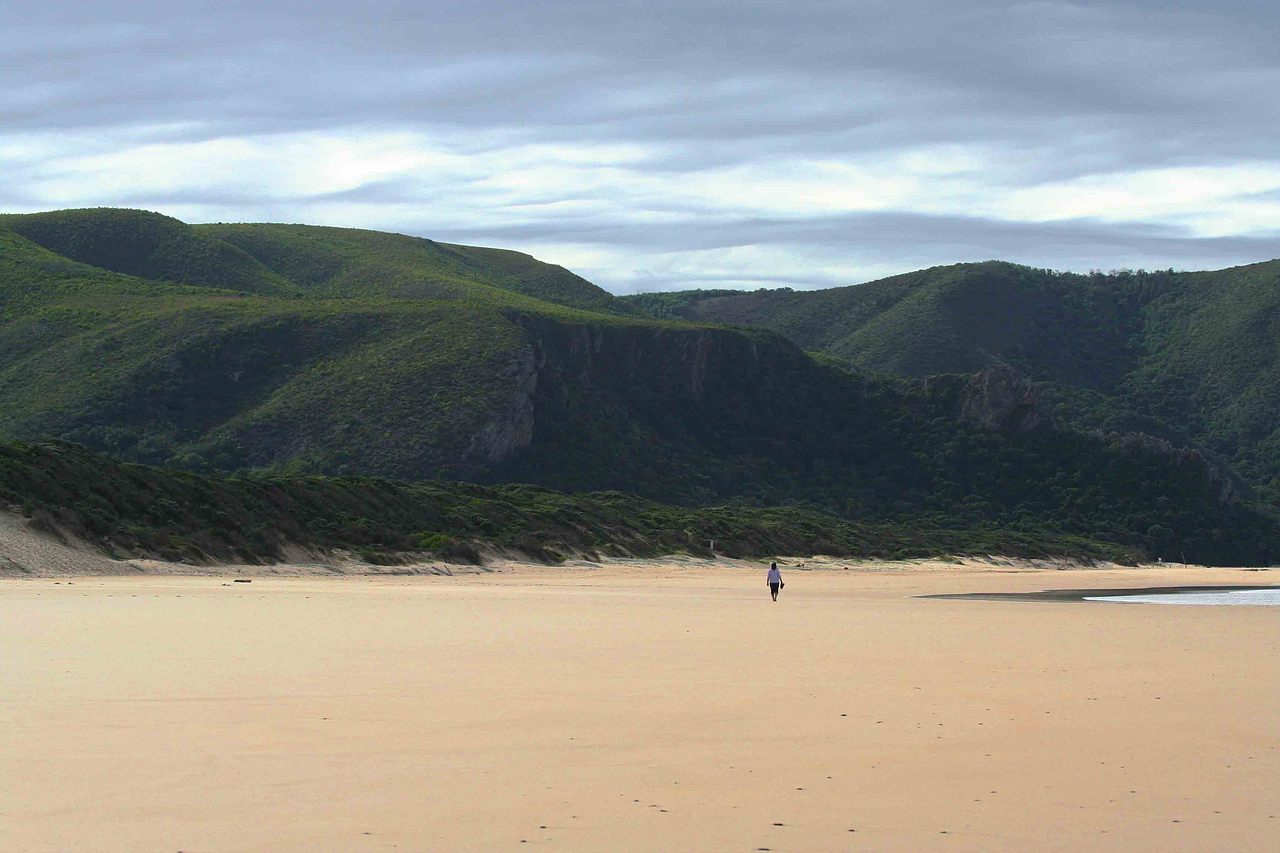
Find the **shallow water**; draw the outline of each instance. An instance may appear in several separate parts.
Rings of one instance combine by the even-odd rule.
[[[1085,597],[1090,601],[1154,604],[1199,605],[1280,606],[1280,589],[1249,590],[1201,592],[1180,592],[1165,594],[1130,595],[1110,596],[1097,596]]]

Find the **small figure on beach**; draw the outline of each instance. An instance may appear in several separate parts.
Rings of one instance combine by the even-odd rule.
[[[767,582],[770,589],[772,600],[776,602],[778,598],[779,592],[785,585],[782,580],[781,574],[779,570],[776,562],[772,562],[767,577]]]

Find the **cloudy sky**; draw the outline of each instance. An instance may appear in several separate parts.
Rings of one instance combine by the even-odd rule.
[[[999,258],[1054,268],[1209,268],[1280,257],[1280,7],[1271,0],[1119,0],[1092,2],[645,0],[240,3],[8,1],[0,12],[0,211],[111,205],[153,209],[190,221],[284,221],[371,227],[466,243],[517,248],[568,266],[618,293],[695,287],[844,285],[933,264]]]

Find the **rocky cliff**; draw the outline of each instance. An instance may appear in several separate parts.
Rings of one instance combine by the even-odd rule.
[[[974,374],[961,393],[959,414],[961,418],[988,430],[1015,433],[1027,432],[1052,424],[1049,415],[1041,407],[1039,390],[1015,371],[1006,367],[991,367]]]

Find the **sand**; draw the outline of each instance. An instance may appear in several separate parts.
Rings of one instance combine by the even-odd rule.
[[[55,576],[74,574],[104,574],[127,573],[134,571],[129,564],[105,557],[82,543],[60,542],[49,536],[35,532],[26,520],[15,514],[0,510],[0,577]]]
[[[1280,846],[1280,617],[1275,608],[1154,606],[1080,602],[921,599],[923,594],[1280,582],[1280,572],[1180,569],[1024,572],[1015,565],[860,565],[853,571],[787,571],[782,601],[772,604],[757,568],[686,563],[557,569],[505,565],[500,573],[447,577],[380,578],[196,577],[56,577],[0,580],[0,848],[7,850],[1075,850],[1273,850]]]

